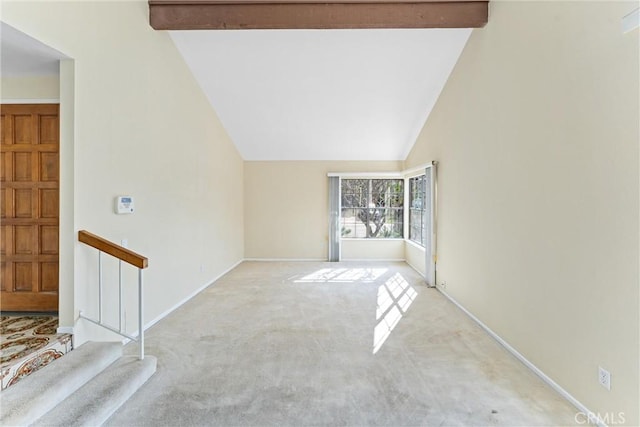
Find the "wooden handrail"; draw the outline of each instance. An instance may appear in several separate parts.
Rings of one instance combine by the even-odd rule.
[[[141,269],[144,269],[148,267],[148,259],[145,257],[130,250],[84,230],[80,230],[78,233],[78,240],[101,251]]]

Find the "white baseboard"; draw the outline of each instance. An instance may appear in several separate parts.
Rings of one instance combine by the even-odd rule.
[[[246,258],[242,261],[253,262],[328,262],[327,258]]]
[[[548,376],[492,330],[451,296],[446,293],[439,285],[435,288],[444,296],[461,310],[490,335],[494,339],[532,371],[557,392],[577,408],[581,412],[587,415],[588,420],[594,420],[599,427],[608,427],[598,415],[594,413],[587,408],[567,391],[559,385]]]
[[[204,284],[187,296],[159,315],[149,322],[145,324],[144,329],[146,330],[153,326],[165,317],[190,300],[205,289],[210,286],[218,280],[223,276],[235,268],[245,260],[241,259],[230,267],[221,273],[213,279]],[[138,330],[131,335],[133,336],[138,336]]]
[[[74,333],[74,328],[69,326],[63,326],[57,328],[57,333],[60,334],[69,334],[73,335]]]
[[[251,262],[330,262],[325,258],[245,258],[244,261]],[[340,262],[405,262],[405,259],[349,259],[341,259]]]
[[[407,265],[408,265],[421,276],[424,277],[424,273],[422,272],[407,260],[404,260]]]

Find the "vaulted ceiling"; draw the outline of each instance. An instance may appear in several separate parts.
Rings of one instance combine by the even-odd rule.
[[[404,160],[438,97],[470,34],[470,29],[423,29],[401,30],[328,30],[172,31],[171,36],[238,149],[245,160]]]
[[[472,28],[457,28],[473,20],[473,26],[482,26],[486,21],[486,1],[464,2],[453,0],[454,4],[484,4],[484,12],[463,13],[460,21],[455,13],[434,9],[419,16],[421,25],[429,28],[401,28],[407,17],[401,13],[384,22],[394,28],[369,28],[375,20],[385,17],[372,12],[352,15],[355,20],[352,26],[341,23],[342,29],[321,30],[312,28],[299,29],[205,30],[169,30],[170,35],[242,156],[246,160],[404,160],[430,113],[471,33]],[[64,56],[2,23],[2,74],[6,76],[38,73],[52,74],[57,72],[57,61]],[[272,0],[187,0],[151,0],[150,7],[151,14],[155,3],[176,3],[196,5],[243,4],[273,6]],[[266,26],[263,20],[257,24],[246,21],[248,14],[224,19],[241,19],[234,24],[224,21],[225,27],[237,26],[242,28]],[[374,5],[388,6],[403,3],[397,0],[371,0]],[[367,5],[359,0],[348,0],[338,4]],[[409,17],[407,26],[415,26],[416,17]],[[418,0],[416,3],[433,4],[432,0]],[[294,0],[279,0],[281,4],[292,4]],[[180,25],[188,28],[188,20],[182,19]],[[300,0],[298,4],[311,4],[311,0]],[[451,28],[430,28],[437,25]]]
[[[0,74],[4,77],[20,77],[42,75],[57,75],[59,72],[59,60],[67,57],[56,50],[49,47],[3,22],[0,22]]]
[[[309,0],[150,0],[150,23],[154,28],[169,30],[172,38],[244,159],[249,160],[404,160],[408,154],[446,82],[473,28],[484,26],[488,18],[488,2],[484,0],[326,0],[322,2]]]

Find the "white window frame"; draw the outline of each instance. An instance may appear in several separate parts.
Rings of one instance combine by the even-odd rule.
[[[405,239],[407,242],[411,243],[420,248],[425,248],[424,243],[420,243],[411,239],[411,211],[412,207],[411,204],[412,203],[411,196],[411,180],[422,176],[426,177],[426,173],[422,171],[422,173],[406,177],[405,180],[405,185],[406,189],[405,194],[405,203],[408,207],[405,217],[406,224]],[[424,200],[422,209],[424,210]]]
[[[349,172],[345,173],[329,173],[327,177],[339,177],[339,218],[342,218],[342,179],[366,179],[370,180],[374,179],[403,180],[403,228],[402,237],[390,238],[363,238],[349,237],[345,238],[340,235],[340,242],[344,239],[350,241],[406,241],[407,230],[406,225],[406,203],[407,199],[406,186],[406,181],[405,176],[401,173],[394,172],[360,173]]]

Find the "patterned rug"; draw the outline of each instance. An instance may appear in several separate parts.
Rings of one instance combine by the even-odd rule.
[[[57,334],[58,320],[57,316],[47,315],[8,315],[2,314],[0,318],[0,370],[1,390],[16,383],[22,378],[43,367],[72,350],[72,338],[70,334]]]

